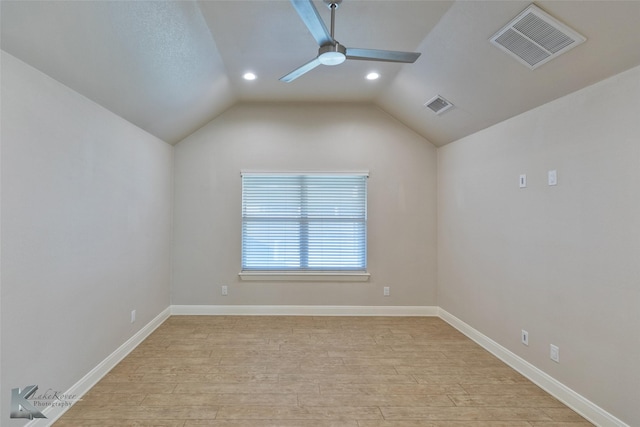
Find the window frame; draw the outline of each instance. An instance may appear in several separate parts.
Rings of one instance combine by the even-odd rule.
[[[243,229],[241,231],[241,270],[239,274],[240,279],[244,281],[267,281],[271,280],[286,281],[340,281],[344,282],[361,281],[368,281],[370,276],[367,270],[368,255],[367,246],[368,231],[367,226],[368,219],[367,206],[369,172],[363,172],[249,172],[241,171],[242,187],[242,206],[241,221]],[[364,265],[360,268],[351,269],[339,268],[334,269],[330,268],[314,269],[307,266],[295,268],[269,269],[245,268],[245,225],[246,221],[245,212],[245,180],[246,176],[271,178],[280,177],[300,177],[302,181],[306,177],[364,177],[363,217],[357,219],[363,222],[364,232],[362,254],[364,258]],[[299,208],[301,213],[296,218],[302,229],[309,219],[301,215],[305,208],[303,199],[301,198]],[[341,219],[346,223],[348,219]],[[300,236],[299,241],[304,238]]]

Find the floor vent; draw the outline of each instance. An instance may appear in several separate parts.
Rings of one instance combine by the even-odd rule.
[[[439,115],[452,108],[454,105],[441,96],[437,95],[426,103],[423,105]]]
[[[490,40],[492,44],[504,51],[532,70],[536,68],[584,42],[586,38],[557,20],[536,6],[532,4],[493,36]]]

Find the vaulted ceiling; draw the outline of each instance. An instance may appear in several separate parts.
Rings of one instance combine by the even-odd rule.
[[[349,60],[336,67],[321,66],[288,84],[278,79],[316,56],[318,46],[288,0],[170,1],[1,1],[1,48],[168,143],[175,144],[237,102],[372,102],[439,147],[460,138],[640,64],[640,1],[535,1],[537,6],[586,37],[586,42],[533,71],[524,66],[489,43],[489,38],[529,5],[529,1],[344,0],[337,11],[335,38],[345,46],[421,52],[421,56],[413,65]],[[438,93],[456,106],[442,115],[437,115],[423,105]],[[330,11],[322,1],[313,1],[328,27]],[[369,71],[377,71],[381,77],[373,82],[364,78]],[[250,70],[258,77],[248,82],[241,76]]]

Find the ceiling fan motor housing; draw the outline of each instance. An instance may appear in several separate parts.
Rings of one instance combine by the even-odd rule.
[[[318,59],[321,64],[331,66],[338,65],[342,63],[346,60],[346,48],[342,45],[336,42],[335,45],[330,44],[319,47]]]

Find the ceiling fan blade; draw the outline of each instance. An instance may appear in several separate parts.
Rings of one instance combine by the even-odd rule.
[[[313,3],[312,0],[291,0],[292,5],[293,5],[300,17],[316,40],[319,46],[323,46],[327,44],[335,44],[335,40],[331,36]]]
[[[416,61],[421,54],[417,52],[411,52],[393,51],[372,49],[350,48],[346,48],[346,55],[347,59],[380,61],[391,62],[412,63]]]
[[[281,81],[288,83],[296,79],[321,64],[319,58],[316,57],[312,60],[279,79]]]

